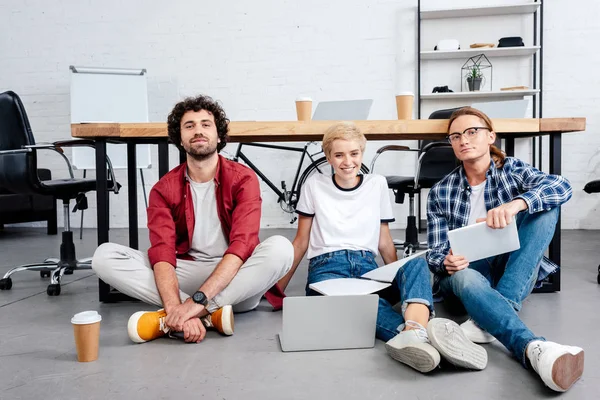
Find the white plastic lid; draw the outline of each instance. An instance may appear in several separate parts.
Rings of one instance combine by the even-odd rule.
[[[312,101],[312,98],[308,97],[300,97],[296,98],[296,101]]]
[[[98,322],[102,319],[100,315],[97,311],[86,311],[75,314],[72,318],[71,321],[72,324],[78,324],[76,325],[85,324],[90,324]]]
[[[409,95],[414,96],[414,93],[410,91],[403,91],[401,92],[397,92],[396,95]]]

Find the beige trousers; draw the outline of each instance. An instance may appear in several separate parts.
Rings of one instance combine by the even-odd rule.
[[[207,309],[211,313],[226,305],[233,305],[234,312],[244,312],[256,308],[265,292],[290,270],[295,253],[289,240],[282,236],[272,236],[258,245],[230,283],[224,290],[208,302]],[[91,266],[99,278],[124,294],[150,304],[162,306],[162,301],[157,289],[154,276],[147,253],[114,243],[103,243],[95,252]],[[180,296],[182,302],[195,293],[211,274],[219,261],[208,263],[178,259],[175,270],[179,284]]]

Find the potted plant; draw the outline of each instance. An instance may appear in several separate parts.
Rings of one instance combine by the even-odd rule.
[[[469,91],[479,91],[482,85],[483,75],[479,64],[474,64],[469,66],[467,70],[466,78],[468,85]]]

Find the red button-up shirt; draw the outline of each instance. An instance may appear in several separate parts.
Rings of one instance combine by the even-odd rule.
[[[176,258],[191,259],[188,253],[190,249],[196,220],[190,186],[186,173],[187,164],[184,163],[173,169],[159,180],[151,190],[149,204],[147,211],[151,246],[148,251],[149,260],[152,267],[157,263],[162,261],[167,262],[176,267]],[[258,235],[260,227],[261,203],[259,182],[254,172],[245,166],[218,156],[217,171],[214,179],[218,215],[225,236],[230,245],[224,254],[234,254],[244,262],[248,259],[260,241]]]

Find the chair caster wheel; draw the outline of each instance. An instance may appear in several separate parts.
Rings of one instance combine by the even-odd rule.
[[[600,284],[600,267],[599,265],[598,270],[597,283]]]
[[[43,278],[49,278],[51,276],[51,272],[49,271],[40,271],[40,277]]]
[[[73,269],[66,268],[64,271],[64,275],[72,275],[73,273]]]
[[[60,284],[49,284],[47,288],[47,294],[50,296],[56,296],[60,295],[61,291],[61,287]]]
[[[0,290],[10,290],[12,287],[12,281],[10,277],[8,278],[6,278],[0,279]]]

